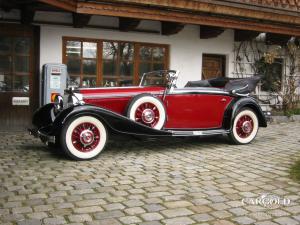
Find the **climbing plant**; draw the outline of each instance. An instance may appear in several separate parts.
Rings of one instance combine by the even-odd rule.
[[[299,83],[298,83],[296,74],[297,72],[297,60],[299,60],[297,54],[299,50],[299,46],[292,40],[287,43],[287,45],[285,49],[287,57],[287,62],[288,74],[284,77],[283,84],[283,90],[277,93],[282,97],[282,108],[285,113],[288,114],[296,109],[298,102],[298,100],[296,90],[298,87]]]
[[[291,111],[297,107],[297,95],[296,91],[298,84],[296,75],[297,71],[297,61],[300,60],[298,56],[299,50],[299,46],[295,39],[291,39],[285,46],[269,46],[263,43],[260,43],[255,40],[240,42],[235,49],[235,74],[239,77],[243,77],[249,74],[260,75],[261,77],[261,90],[269,92],[270,96],[275,96],[281,102],[282,108],[285,112]]]

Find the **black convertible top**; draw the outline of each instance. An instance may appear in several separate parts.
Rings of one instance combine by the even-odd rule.
[[[260,76],[253,76],[253,77],[241,79],[234,80],[230,80],[225,86],[224,89],[229,92],[240,94],[248,94],[254,91],[260,79]]]
[[[187,87],[209,87],[222,88],[226,91],[233,93],[242,94],[248,94],[254,91],[261,77],[259,76],[252,76],[254,77],[239,79],[231,79],[226,77],[222,77],[205,80],[194,81],[190,81],[184,86]]]
[[[216,87],[223,88],[229,80],[229,78],[225,77],[217,77],[219,78],[214,78],[206,80],[190,81],[184,86],[186,87]]]

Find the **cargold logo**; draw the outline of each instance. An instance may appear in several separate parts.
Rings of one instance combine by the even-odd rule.
[[[245,205],[258,205],[262,206],[266,208],[277,208],[280,206],[286,206],[291,204],[291,200],[287,198],[283,198],[279,196],[272,194],[268,193],[265,193],[260,196],[256,198],[246,198],[242,199],[242,203]]]

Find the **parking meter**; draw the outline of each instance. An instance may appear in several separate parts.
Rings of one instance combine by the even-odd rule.
[[[67,79],[67,69],[66,65],[62,64],[55,64],[51,63],[49,64],[45,64],[43,65],[42,84],[42,105],[53,102],[54,100],[55,95],[59,94],[62,95],[64,94],[64,90],[66,89]]]

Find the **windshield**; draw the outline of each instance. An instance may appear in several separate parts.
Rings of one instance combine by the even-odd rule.
[[[174,76],[176,73],[176,71],[166,70],[163,70],[159,71],[154,71],[146,73],[144,73],[140,83],[140,86],[161,86],[165,87],[170,81],[170,77]]]

